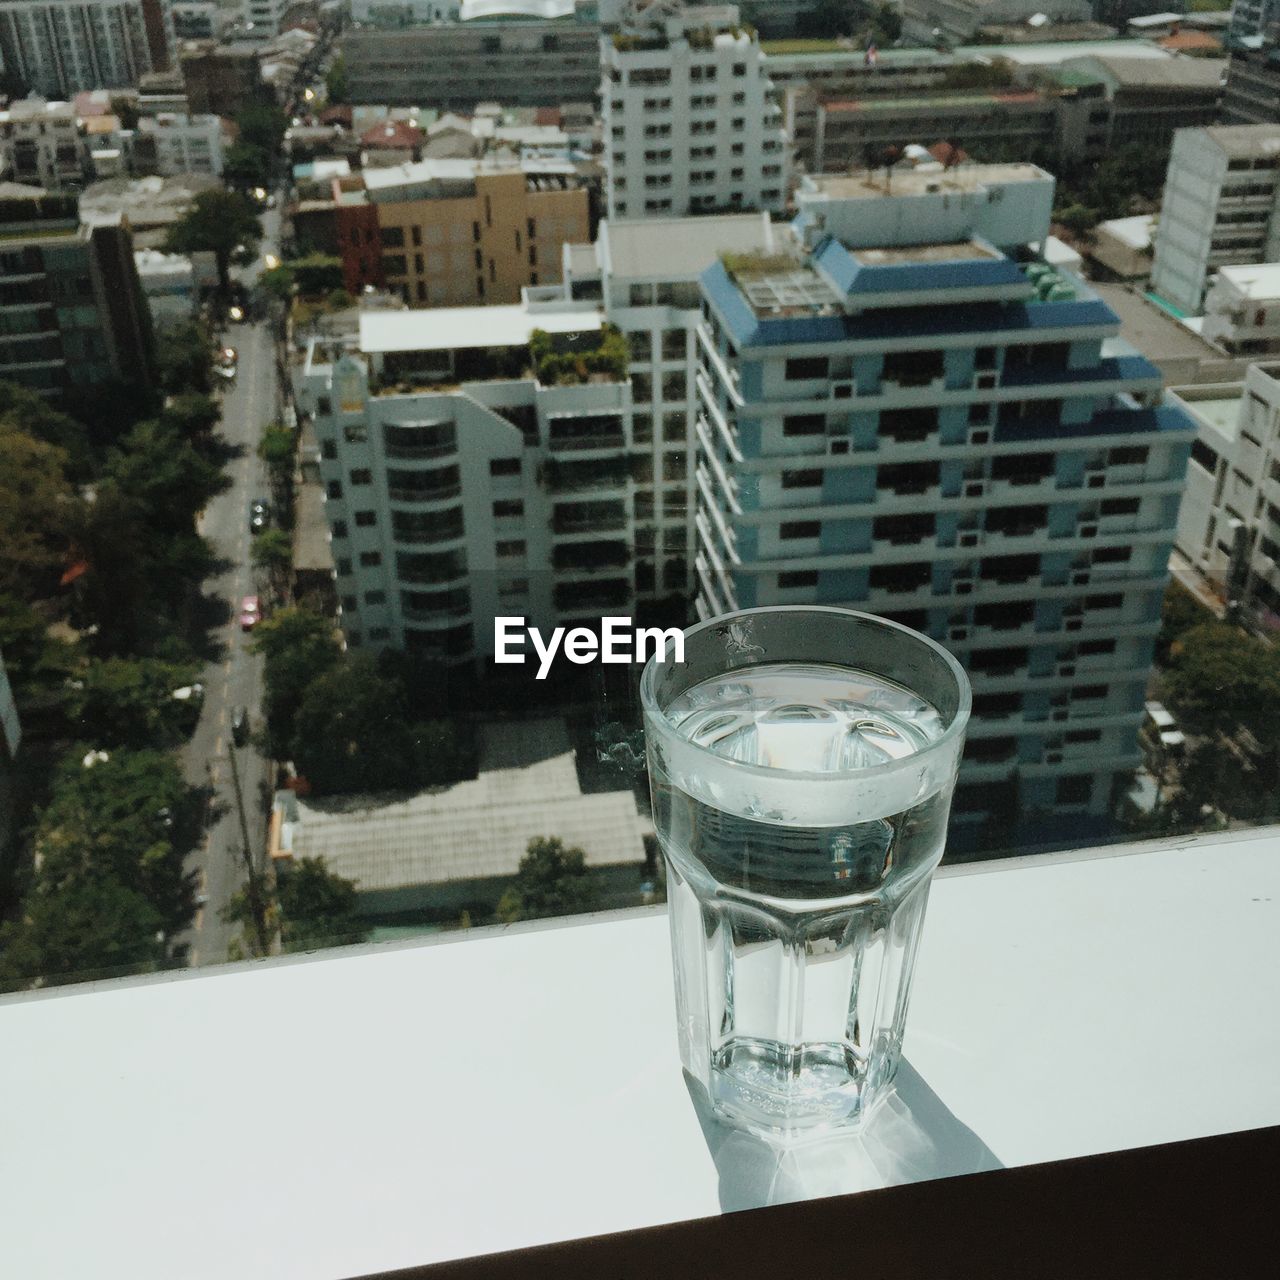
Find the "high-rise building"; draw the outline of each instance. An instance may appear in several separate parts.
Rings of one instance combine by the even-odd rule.
[[[1275,0],[1233,0],[1230,9],[1230,20],[1229,35],[1233,43],[1266,35],[1269,27],[1280,18],[1280,4]]]
[[[52,398],[114,383],[149,384],[152,376],[152,331],[135,265],[131,232],[119,217],[84,226],[79,219],[77,196],[0,182],[0,306],[6,316],[0,346],[0,378],[17,382]]]
[[[698,392],[691,372],[697,364],[697,332],[702,319],[700,276],[724,252],[770,251],[777,234],[766,213],[713,215],[673,220],[644,219],[601,222],[595,244],[570,246],[565,253],[564,288],[567,297],[600,300],[606,316],[626,337],[630,359],[636,475],[636,587],[638,599],[691,597],[696,536],[692,515],[696,507],[696,426],[699,410]]]
[[[1280,69],[1276,63],[1277,52],[1280,47],[1280,33],[1274,23],[1268,26],[1266,36],[1236,40],[1232,42],[1220,119],[1227,125],[1267,124],[1280,123]]]
[[[0,0],[0,68],[11,81],[45,97],[66,100],[83,89],[135,87],[142,75],[170,67],[173,48],[173,23],[161,0]]]
[[[1280,219],[1277,214],[1280,168],[1280,124],[1213,127],[1181,130],[1174,137],[1155,241],[1151,281],[1154,292],[1188,314],[1199,314],[1211,275],[1223,265],[1247,265],[1280,260]]]
[[[975,165],[939,172],[805,178],[796,194],[802,246],[766,254],[727,255],[704,275],[706,329],[700,347],[698,611],[702,617],[736,608],[812,602],[859,607],[894,617],[948,644],[974,679],[975,704],[958,795],[954,844],[996,838],[982,820],[1053,813],[1057,831],[1007,834],[1045,839],[1108,814],[1113,784],[1139,763],[1137,738],[1192,428],[1183,412],[1163,404],[1160,372],[1117,336],[1117,316],[1082,283],[1044,261],[1055,184],[1032,165]]]
[[[630,27],[601,34],[603,122],[609,217],[680,216],[692,213],[733,210],[781,211],[787,203],[789,160],[782,113],[765,70],[763,54],[754,31],[740,24],[734,5],[674,10],[661,4],[640,13]]]

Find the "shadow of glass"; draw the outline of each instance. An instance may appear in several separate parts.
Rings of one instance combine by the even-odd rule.
[[[720,1178],[719,1195],[722,1212],[732,1212],[997,1169],[1004,1167],[983,1140],[956,1117],[905,1059],[900,1066],[893,1092],[858,1131],[789,1142],[772,1142],[733,1127],[715,1115],[704,1087],[685,1072],[685,1083]]]

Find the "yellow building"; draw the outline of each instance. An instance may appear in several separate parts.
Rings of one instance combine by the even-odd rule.
[[[349,287],[370,284],[398,292],[410,306],[451,306],[518,302],[523,286],[558,283],[561,279],[562,245],[590,240],[589,195],[571,164],[558,162],[494,163],[468,159],[441,159],[366,171],[364,216],[340,218],[339,237]]]

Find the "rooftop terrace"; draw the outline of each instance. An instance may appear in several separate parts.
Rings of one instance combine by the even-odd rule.
[[[895,168],[887,179],[882,169],[861,171],[850,174],[818,174],[805,177],[803,188],[837,200],[880,199],[888,195],[899,197],[954,192],[974,192],[993,185],[1006,185],[1017,182],[1053,182],[1051,176],[1033,164],[1011,163],[965,164],[955,168],[914,170]]]

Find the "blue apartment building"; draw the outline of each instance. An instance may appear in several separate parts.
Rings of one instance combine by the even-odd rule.
[[[965,165],[961,170],[805,178],[797,195],[794,247],[786,252],[725,255],[703,275],[704,321],[699,334],[696,571],[699,615],[764,605],[826,603],[864,608],[909,624],[948,645],[972,675],[976,704],[956,799],[951,848],[1078,838],[1105,823],[1116,786],[1140,764],[1137,738],[1194,424],[1181,409],[1165,404],[1159,370],[1119,337],[1119,320],[1082,280],[1045,262],[1054,179],[1032,165]]]

